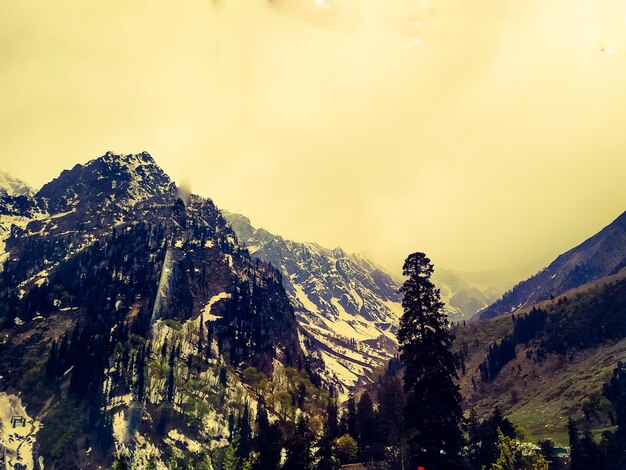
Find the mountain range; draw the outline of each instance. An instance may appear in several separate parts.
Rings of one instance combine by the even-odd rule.
[[[251,255],[277,267],[282,272],[285,288],[293,304],[304,341],[303,346],[315,370],[342,395],[371,381],[374,376],[397,352],[396,333],[402,311],[401,298],[398,292],[401,282],[365,255],[348,253],[340,248],[330,249],[314,243],[303,243],[285,239],[262,228],[255,228],[248,217],[222,210],[239,239],[248,249]],[[505,289],[493,287],[499,283],[491,273],[465,273],[452,270],[436,269],[433,279],[439,289],[451,322],[458,322],[468,318],[497,299]]]
[[[569,418],[589,428],[598,436],[615,424],[613,411],[603,395],[603,388],[618,363],[626,361],[626,278],[623,274],[595,280],[515,313],[457,325],[455,329],[455,348],[462,359],[462,366],[459,371],[461,391],[466,409],[474,409],[480,417],[489,416],[496,407],[506,415],[532,440],[550,438],[559,445],[568,447],[567,427]]]
[[[445,304],[445,308],[452,322],[460,322],[470,318],[475,314],[489,306],[500,297],[513,282],[509,281],[509,276],[504,276],[500,273],[484,272],[466,272],[436,267],[433,276],[434,283],[440,290],[442,300]]]
[[[398,282],[369,259],[361,255],[345,253],[341,248],[327,249],[313,243],[300,243],[284,239],[265,230],[254,228],[247,217],[223,211],[241,242],[246,245],[251,255],[275,266],[282,274],[286,290],[294,307],[303,339],[303,348],[314,364],[319,363],[324,365],[315,369],[343,395],[370,380],[378,369],[384,368],[397,351],[396,333],[402,311]]]
[[[35,468],[69,469],[112,465],[112,458],[143,468],[164,468],[183,461],[204,469],[226,458],[235,436],[243,437],[250,422],[260,422],[293,437],[297,417],[306,414],[320,432],[323,416],[351,395],[378,383],[397,351],[396,335],[402,310],[398,280],[366,256],[287,239],[252,224],[248,217],[218,209],[211,200],[180,189],[146,152],[127,155],[108,153],[64,172],[37,191],[3,173],[0,185],[0,442],[9,464]],[[497,406],[531,437],[551,437],[563,445],[566,418],[584,416],[599,430],[611,424],[610,411],[601,400],[601,388],[616,361],[626,360],[625,286],[626,272],[626,212],[590,239],[562,255],[542,271],[501,295],[507,282],[490,273],[466,273],[438,268],[433,275],[454,327],[464,405],[486,416]],[[25,425],[15,430],[14,417],[24,417]]]
[[[225,211],[221,212],[252,256],[273,265],[281,272],[284,286],[296,314],[301,345],[310,363],[312,371],[331,385],[344,400],[350,391],[372,380],[376,372],[384,367],[397,352],[396,331],[402,311],[398,289],[401,282],[364,255],[346,253],[342,248],[328,249],[313,243],[300,243],[284,239],[265,230],[254,228],[247,217]],[[9,238],[12,225],[16,231],[37,220],[46,225],[52,220],[61,227],[79,220],[90,222],[97,217],[102,220],[103,226],[124,224],[136,216],[128,211],[145,199],[155,199],[163,188],[171,195],[180,190],[163,174],[148,154],[119,156],[110,153],[85,165],[78,165],[36,192],[20,181],[5,174],[3,182],[7,189],[3,201],[3,215],[0,219],[0,243]],[[494,297],[494,287],[474,287],[463,278],[471,275],[448,270],[437,270],[436,280],[452,321],[461,321],[487,305]],[[101,233],[94,227],[83,226],[81,244],[86,244]],[[124,164],[119,164],[119,157],[125,158]]]

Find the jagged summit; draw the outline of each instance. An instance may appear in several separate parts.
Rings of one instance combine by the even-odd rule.
[[[146,151],[139,154],[116,154],[108,151],[106,154],[83,165],[77,164],[70,170],[63,171],[60,176],[43,186],[36,196],[47,200],[48,208],[52,213],[64,212],[70,210],[83,203],[96,202],[104,204],[116,198],[121,198],[124,203],[131,205],[154,196],[175,193],[175,186],[167,174],[159,167],[151,156]]]
[[[125,161],[141,160],[145,162],[156,164],[154,159],[149,152],[145,151],[140,152],[135,154],[132,153],[128,154],[118,153],[108,150],[101,158],[105,159],[110,158]]]
[[[128,172],[132,173],[141,168],[147,168],[152,167],[157,171],[167,176],[159,166],[151,155],[146,151],[134,154],[130,154],[116,153],[108,150],[103,156],[91,160],[84,166],[88,166],[99,161],[107,163],[112,168],[126,168]]]

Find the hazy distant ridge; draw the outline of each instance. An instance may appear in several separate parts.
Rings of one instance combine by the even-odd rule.
[[[626,211],[610,224],[595,235],[576,247],[558,257],[545,269],[525,281],[521,282],[499,300],[477,314],[475,318],[485,319],[512,312],[558,295],[568,290],[582,285],[590,281],[616,274],[626,267]]]

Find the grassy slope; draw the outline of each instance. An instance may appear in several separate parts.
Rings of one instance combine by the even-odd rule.
[[[567,421],[570,416],[581,418],[583,400],[600,395],[602,386],[619,360],[626,361],[626,339],[616,343],[607,343],[593,348],[575,351],[564,355],[550,354],[540,362],[534,361],[536,345],[532,342],[527,346],[518,345],[515,359],[505,366],[493,382],[486,384],[481,382],[478,366],[484,359],[490,345],[512,331],[513,325],[510,314],[492,319],[460,326],[456,333],[455,347],[459,349],[464,342],[467,346],[466,374],[459,378],[466,409],[475,408],[481,417],[491,414],[497,405],[532,441],[548,437],[560,445],[567,445]],[[597,281],[563,294],[569,297],[595,295],[605,283]],[[592,419],[591,424],[595,432],[600,432],[610,425],[606,415],[600,415],[597,419]],[[542,302],[544,308],[559,301],[558,297],[555,301]],[[531,350],[531,360],[526,357],[527,349]],[[472,376],[475,380],[476,390],[472,385]]]

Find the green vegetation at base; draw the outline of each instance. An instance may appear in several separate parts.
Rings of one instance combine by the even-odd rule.
[[[49,410],[43,422],[43,427],[39,432],[37,437],[42,447],[42,451],[49,457],[46,461],[46,468],[58,469],[75,468],[75,462],[67,461],[68,456],[71,455],[78,441],[84,433],[87,420],[87,414],[84,408],[71,399],[65,399]]]

